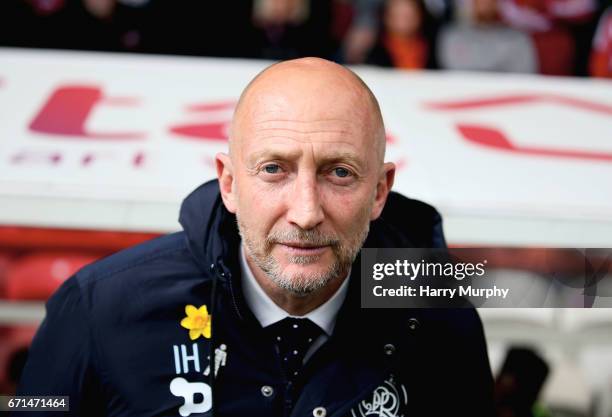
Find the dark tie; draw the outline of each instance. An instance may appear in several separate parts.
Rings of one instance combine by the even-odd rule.
[[[312,344],[322,333],[322,329],[309,319],[303,318],[294,318],[288,317],[280,321],[269,326],[268,329],[278,349],[282,367],[288,381],[294,384],[299,377],[305,355]]]

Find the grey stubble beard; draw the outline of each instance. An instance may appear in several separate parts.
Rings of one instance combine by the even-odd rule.
[[[325,235],[316,229],[305,230],[301,229],[294,229],[284,232],[273,232],[264,239],[263,243],[259,245],[251,239],[248,229],[236,213],[238,229],[248,256],[277,286],[289,292],[295,296],[304,297],[323,288],[331,282],[347,273],[364,243],[369,231],[370,221],[365,222],[354,241],[344,244],[334,237]],[[288,276],[282,273],[280,265],[271,253],[272,245],[289,241],[306,243],[319,246],[330,245],[334,254],[334,261],[326,271],[316,274],[295,274]],[[303,265],[316,262],[321,255],[299,255],[288,258],[291,263]]]

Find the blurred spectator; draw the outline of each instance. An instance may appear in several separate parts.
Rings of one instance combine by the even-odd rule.
[[[497,0],[471,0],[464,3],[466,18],[463,23],[454,23],[443,28],[439,38],[438,60],[441,67],[447,69],[530,73],[537,72],[537,60],[531,39],[523,33],[508,27],[502,23],[500,19]]]
[[[4,0],[0,10],[0,41],[3,45],[32,47],[114,51],[144,51],[146,39],[144,37],[148,23],[149,0],[121,0]]]
[[[318,56],[352,64],[366,63],[404,68],[437,68],[524,72],[538,71],[543,74],[564,75],[609,74],[609,67],[605,62],[606,24],[603,20],[589,61],[598,0],[497,0],[457,0],[225,0],[218,2],[195,0],[170,1],[166,0],[0,0],[0,46],[9,46],[154,53],[205,56],[261,58],[277,60],[306,56]],[[438,46],[438,28],[449,21],[456,8],[468,20],[467,24],[445,26],[443,42]],[[515,30],[528,31],[529,39]],[[513,28],[504,27],[502,22]]]
[[[456,0],[424,0],[425,7],[430,15],[433,16],[436,21],[446,22],[451,21],[453,17]]]
[[[71,48],[80,49],[110,51],[142,51],[144,48],[143,44],[144,26],[146,22],[143,13],[145,8],[128,6],[115,0],[82,0],[81,4],[75,5],[68,9],[73,14],[71,24],[65,29],[67,33],[67,46]]]
[[[369,64],[406,69],[421,69],[426,67],[429,54],[427,39],[424,34],[424,21],[426,13],[422,0],[388,0],[384,6],[382,31],[375,46],[369,54],[365,62]]]
[[[353,14],[350,26],[343,39],[340,60],[348,64],[360,64],[365,62],[370,52],[380,39],[381,27],[384,23],[380,17],[385,0],[352,0],[353,8]],[[449,21],[452,15],[454,0],[422,0],[426,16],[425,33],[431,51],[435,50],[436,32],[441,23]],[[435,54],[429,54],[428,67],[436,67]],[[337,3],[346,3],[350,0],[336,0]]]
[[[501,0],[501,14],[503,19],[513,27],[530,33],[534,41],[538,55],[540,64],[539,72],[548,75],[559,75],[586,74],[586,65],[593,29],[592,21],[597,8],[597,0]]]
[[[597,7],[596,0],[500,0],[500,12],[504,20],[513,27],[530,32],[542,32],[550,30],[559,22],[572,22],[576,23],[588,21],[596,11]]]
[[[151,0],[146,15],[146,36],[145,51],[155,53],[198,56],[235,57],[249,57],[253,54],[250,42],[253,36],[253,29],[251,23],[252,0],[233,0],[213,1],[191,0],[170,1],[166,0]]]
[[[348,64],[360,64],[364,62],[369,52],[375,45],[379,28],[379,13],[383,0],[353,0],[353,13],[351,25],[343,40],[341,55],[341,60]]]
[[[252,0],[225,0],[221,2],[206,2],[199,0],[183,0],[179,2],[163,0],[1,0],[0,5],[0,45],[27,47],[137,52],[189,55],[240,57],[253,55],[250,39],[254,36],[251,21]]]
[[[0,44],[4,46],[33,47],[57,47],[62,44],[62,35],[58,30],[63,23],[67,21],[65,12],[66,8],[66,0],[1,0],[0,5]]]
[[[533,40],[538,58],[539,64],[539,73],[545,75],[568,76],[574,74],[576,51],[575,41],[570,32],[564,28],[560,27],[555,27],[550,30],[541,32],[532,32],[531,36]]]
[[[595,77],[599,77],[612,78],[612,7],[609,7],[604,13],[599,21],[593,42],[590,60],[590,74]]]
[[[330,58],[336,49],[333,43],[332,28],[332,5],[331,0],[255,0],[253,4],[253,24],[256,33],[252,39],[253,57],[278,60],[295,58],[305,56],[314,56]]]

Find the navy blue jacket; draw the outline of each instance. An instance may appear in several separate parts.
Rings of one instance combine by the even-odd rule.
[[[184,200],[179,218],[184,230],[140,244],[87,266],[65,282],[47,302],[47,315],[36,335],[18,389],[18,395],[70,395],[70,412],[58,416],[234,416],[269,417],[289,415],[329,417],[394,416],[493,416],[492,380],[481,323],[475,309],[360,309],[359,256],[351,272],[348,295],[340,311],[332,337],[309,359],[302,373],[304,387],[296,402],[287,406],[286,385],[276,352],[242,297],[238,256],[239,240],[235,217],[224,208],[216,180],[200,186]],[[444,247],[440,216],[432,207],[391,192],[380,218],[372,223],[365,247]],[[212,339],[202,336],[191,341],[188,330],[180,325],[187,305],[206,306],[213,317]],[[212,350],[224,351],[226,357],[215,378],[208,368]],[[34,411],[33,416],[51,415]]]

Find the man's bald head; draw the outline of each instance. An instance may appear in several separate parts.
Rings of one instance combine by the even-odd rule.
[[[259,115],[276,110],[289,110],[294,106],[298,120],[302,115],[307,119],[323,120],[328,117],[332,120],[341,112],[347,120],[352,120],[360,130],[371,137],[372,145],[377,150],[378,162],[382,165],[385,152],[385,129],[378,101],[363,80],[349,69],[333,62],[318,58],[301,58],[274,64],[261,71],[247,86],[241,94],[233,116],[230,138],[230,155],[237,153],[235,148],[243,137],[243,127]]]

